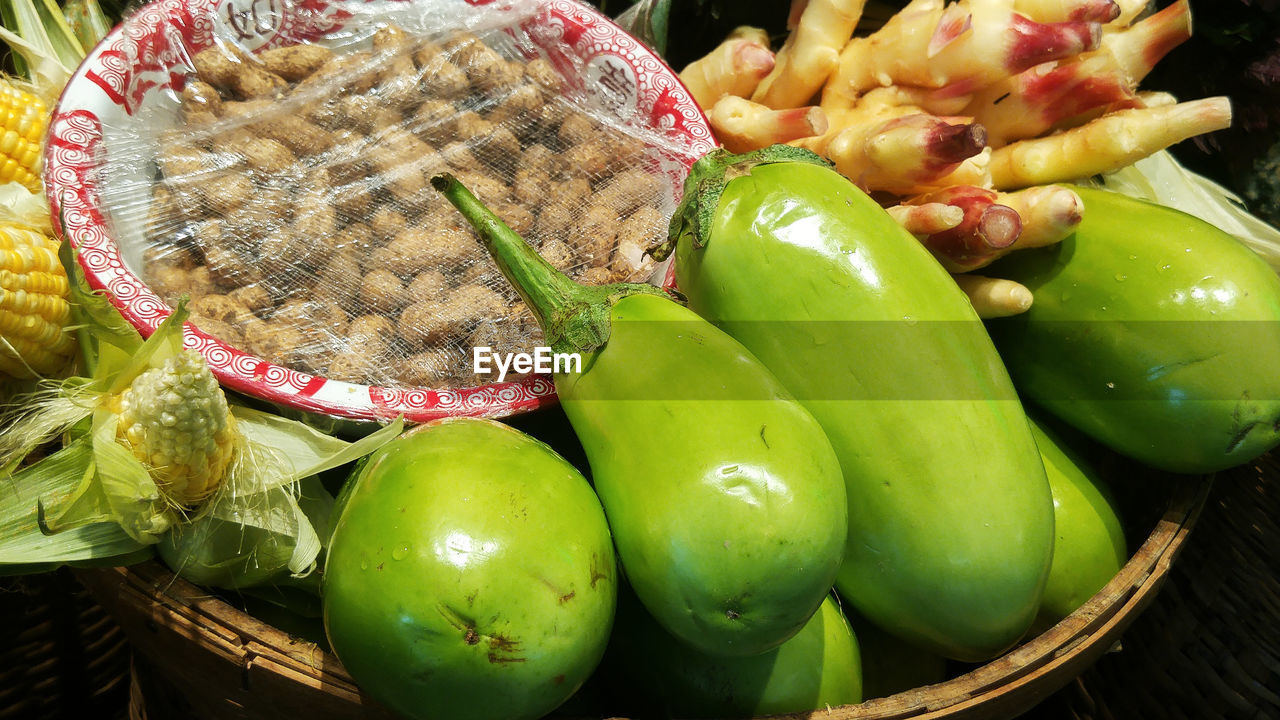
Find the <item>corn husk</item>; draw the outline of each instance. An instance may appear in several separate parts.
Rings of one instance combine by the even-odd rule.
[[[103,297],[91,291],[64,243],[63,259],[69,274],[88,375],[44,382],[36,392],[9,405],[0,421],[0,572],[50,568],[62,564],[133,562],[150,555],[156,546],[178,573],[203,584],[237,589],[312,572],[323,549],[332,500],[312,478],[317,474],[361,458],[398,434],[404,426],[400,419],[353,443],[328,436],[304,424],[231,403],[231,412],[240,431],[227,476],[211,497],[197,508],[185,507],[167,497],[150,472],[116,437],[119,417],[104,400],[130,385],[137,376],[182,351],[182,325],[188,314],[182,303],[145,342]],[[19,466],[38,446],[64,436],[65,448],[26,467]]]
[[[7,43],[15,54],[14,60],[16,69],[48,107],[53,107],[62,89],[85,55],[85,49],[54,0],[7,0],[0,4],[0,39]]]
[[[67,0],[63,3],[62,10],[66,22],[83,49],[87,52],[97,45],[106,34],[111,30],[112,24],[96,0]]]

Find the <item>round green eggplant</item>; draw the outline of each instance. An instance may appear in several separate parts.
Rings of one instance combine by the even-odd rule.
[[[1213,472],[1250,461],[1280,442],[1280,280],[1268,265],[1229,234],[1185,213],[1106,191],[1074,188],[1084,202],[1084,219],[1075,233],[1056,246],[1013,253],[983,272],[1020,282],[1034,293],[1032,308],[1019,316],[988,321],[989,329],[1021,394],[1109,448],[1156,468],[1179,473]]]
[[[1122,526],[1115,508],[1115,502],[1092,463],[1052,428],[1032,417],[1032,431],[1043,460],[1053,497],[1055,518],[1055,539],[1053,560],[1038,614],[1030,632],[1037,634],[1047,629],[1074,611],[1095,594],[1120,571],[1127,559],[1127,549]]]
[[[583,476],[546,445],[496,421],[459,418],[428,423],[389,442],[359,468],[333,532],[322,587],[325,630],[334,651],[360,687],[378,701],[411,718],[538,718],[565,701],[596,667],[606,648],[616,602],[617,576],[609,532],[601,505]]]
[[[665,632],[625,590],[620,595],[618,615],[605,663],[618,678],[618,682],[647,715],[656,714],[666,717],[748,717],[818,710],[862,701],[859,642],[835,601],[830,595],[797,634],[770,652],[748,657],[726,657],[710,655],[694,650]]]
[[[879,626],[941,655],[970,662],[993,657],[1016,643],[1034,619],[1052,555],[1052,497],[1021,404],[983,326],[965,296],[937,261],[874,201],[812,153],[779,146],[739,157],[718,150],[696,163],[672,227],[677,282],[692,308],[742,342],[809,409],[829,436],[843,469],[850,511],[847,549],[836,584],[842,597]]]
[[[774,648],[799,631],[829,591],[842,557],[847,529],[846,497],[838,460],[819,424],[742,345],[651,285],[581,286],[557,271],[450,177],[433,181],[476,227],[487,249],[539,319],[552,349],[581,356],[581,372],[563,371],[554,376],[560,402],[585,451],[595,487],[605,509],[625,575],[644,605],[663,627],[689,645],[715,655],[752,655]]]

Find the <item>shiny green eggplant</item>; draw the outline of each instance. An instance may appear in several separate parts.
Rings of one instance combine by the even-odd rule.
[[[1057,431],[1032,417],[1032,431],[1043,460],[1053,497],[1055,517],[1054,555],[1039,612],[1030,632],[1037,634],[1047,629],[1074,611],[1095,594],[1120,571],[1127,559],[1126,542],[1114,500],[1095,467],[1084,455]]]
[[[329,644],[364,692],[407,717],[488,720],[542,717],[567,699],[595,669],[606,648],[614,614],[618,577],[609,530],[601,505],[583,475],[543,443],[493,420],[454,418],[425,424],[387,443],[356,470],[333,532],[322,584],[323,618]]]
[[[595,488],[605,508],[624,573],[644,605],[664,628],[691,646],[716,655],[747,655],[765,652],[800,631],[830,589],[841,560],[847,529],[847,506],[838,460],[818,423],[742,345],[650,285],[581,286],[555,269],[449,176],[432,181],[476,227],[486,248],[539,320],[552,350],[581,357],[581,372],[561,371],[554,375],[559,400],[586,453]]]
[[[1212,472],[1245,463],[1280,443],[1280,280],[1262,260],[1227,233],[1179,211],[1105,191],[1073,187],[1084,202],[1084,220],[1074,233],[1058,245],[1011,254],[983,272],[1021,282],[1035,294],[1031,310],[1018,316],[989,321],[989,329],[1018,388],[1025,397],[1111,449],[1156,468],[1179,473]]]
[[[810,711],[862,702],[859,642],[833,597],[826,599],[798,634],[767,653],[746,657],[711,656],[688,647],[664,631],[625,589],[620,592],[617,619],[603,668],[618,679],[614,684],[626,707],[626,713],[647,717],[716,718],[749,717]]]
[[[879,626],[946,657],[974,661],[992,657],[1016,643],[1034,619],[1051,559],[1053,523],[1050,492],[1021,404],[982,324],[961,291],[928,252],[871,199],[814,154],[792,148],[776,147],[737,157],[717,150],[694,165],[664,253],[674,244],[676,281],[693,309],[744,343],[813,414],[829,436],[842,465],[851,512],[847,553],[836,584],[842,597]]]

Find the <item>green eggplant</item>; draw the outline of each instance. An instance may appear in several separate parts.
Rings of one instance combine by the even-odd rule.
[[[819,710],[862,701],[859,642],[835,600],[830,595],[797,634],[770,652],[747,657],[712,656],[693,649],[666,633],[625,589],[620,590],[617,618],[602,670],[607,668],[616,679],[617,693],[636,707],[625,712],[646,716],[706,718],[749,717]]]
[[[592,287],[579,285],[551,266],[450,176],[438,176],[432,181],[478,230],[482,242],[538,319],[552,350],[581,357],[581,372],[560,371],[553,375],[559,400],[584,449],[596,489],[606,512],[624,573],[644,605],[663,627],[689,645],[712,654],[747,655],[765,652],[797,633],[827,595],[839,566],[847,532],[847,504],[838,461],[819,424],[743,346],[652,286],[627,284]]]
[[[876,624],[909,641],[950,658],[973,661],[990,658],[1016,643],[1034,619],[1051,559],[1053,532],[1051,495],[1021,404],[982,324],[961,291],[928,252],[871,199],[814,154],[799,149],[777,146],[738,157],[717,149],[694,165],[665,246],[654,250],[660,257],[674,248],[676,282],[693,309],[744,343],[812,413],[829,436],[842,465],[850,511],[848,544],[837,582],[841,596]]]
[[[324,627],[332,649],[361,688],[382,703],[411,718],[514,719],[541,717],[569,698],[597,666],[606,648],[615,608],[618,576],[610,534],[602,507],[583,475],[541,442],[496,421],[455,417],[425,424],[394,439],[371,455],[355,472],[333,531],[321,589]]]
[[[1055,539],[1053,560],[1038,614],[1030,632],[1037,634],[1046,630],[1071,613],[1096,593],[1120,571],[1127,559],[1126,542],[1114,499],[1091,462],[1061,434],[1032,416],[1032,431],[1043,460],[1053,497],[1055,518]]]
[[[1280,325],[1280,279],[1262,260],[1227,233],[1179,211],[1105,191],[1073,187],[1084,203],[1084,220],[1073,234],[1055,246],[1012,253],[983,272],[1021,282],[1035,296],[1030,311],[1013,317],[989,321],[989,329],[1016,384],[1025,397],[1109,448],[1156,468],[1179,473],[1213,472],[1247,462],[1280,443]]]

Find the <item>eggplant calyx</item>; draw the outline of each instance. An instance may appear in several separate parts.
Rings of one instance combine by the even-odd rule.
[[[832,167],[831,163],[811,151],[793,146],[778,144],[742,154],[734,154],[722,148],[716,148],[695,162],[685,183],[683,197],[672,218],[667,238],[649,249],[648,254],[660,261],[666,259],[686,235],[694,248],[704,247],[724,190],[729,182],[739,177],[749,175],[756,166],[784,162],[797,162]]]
[[[623,283],[600,286],[588,286],[577,283],[548,262],[531,246],[482,203],[455,177],[446,173],[431,178],[433,187],[444,195],[474,227],[482,244],[505,276],[532,311],[552,350],[558,353],[589,353],[607,344],[611,329],[610,310],[615,302],[629,295],[652,294],[670,297],[661,289],[645,284]]]

